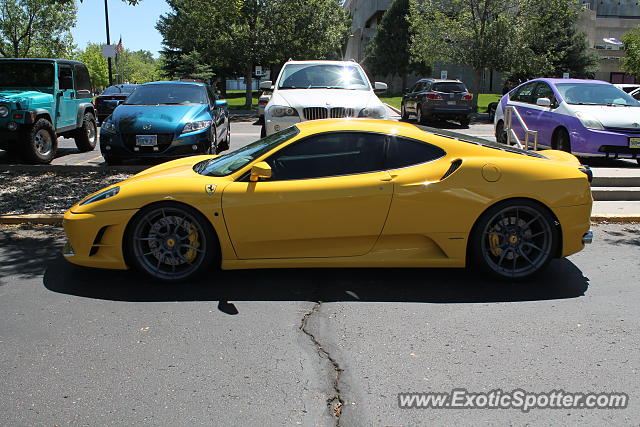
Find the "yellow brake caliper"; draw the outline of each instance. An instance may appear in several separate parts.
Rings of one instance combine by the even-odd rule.
[[[489,241],[490,249],[491,253],[495,256],[500,256],[502,249],[499,247],[500,243],[500,238],[498,234],[496,233],[494,228],[492,228],[489,232],[494,234],[489,234]]]
[[[189,245],[195,248],[200,248],[198,233],[196,228],[192,223],[189,228]],[[194,261],[197,255],[196,250],[189,248],[185,255],[185,259],[190,263]]]

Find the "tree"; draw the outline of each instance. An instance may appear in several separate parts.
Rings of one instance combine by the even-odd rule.
[[[465,64],[474,69],[476,95],[479,90],[482,72],[488,69],[500,71],[508,71],[514,49],[512,30],[517,22],[515,18],[517,10],[516,0],[426,0],[420,4],[417,0],[411,0],[411,8],[409,16],[410,29],[412,33],[410,49],[413,61],[430,65],[437,61]]]
[[[624,45],[626,56],[622,60],[621,70],[636,77],[640,77],[640,25],[627,33],[623,36],[622,41]]]
[[[73,40],[69,29],[75,25],[76,19],[76,7],[74,2],[61,4],[46,0],[1,0],[0,5],[0,55],[7,57],[32,57],[36,56],[51,57],[68,57],[74,49]]]
[[[515,36],[518,41],[519,48],[512,64],[512,68],[509,73],[511,79],[524,81],[532,78],[546,76],[560,77],[565,71],[575,78],[592,78],[598,66],[598,56],[588,51],[586,35],[576,27],[579,10],[579,3],[575,0],[521,0],[520,9],[520,17]]]
[[[374,74],[389,76],[398,75],[402,80],[402,89],[406,88],[407,74],[413,71],[426,72],[429,67],[420,66],[416,63],[412,63],[409,51],[410,36],[408,16],[410,11],[410,0],[394,0],[382,17],[376,33],[372,41],[366,47],[365,64],[369,71]]]
[[[334,57],[348,29],[348,17],[339,0],[168,0],[172,11],[161,17],[156,27],[163,36],[165,47],[172,57],[165,57],[163,68],[167,74],[176,72],[183,54],[188,55],[195,51],[201,55],[201,59],[219,74],[238,72],[244,75],[247,84],[246,107],[250,108],[252,100],[252,79],[255,65],[279,64],[290,57],[298,59]]]
[[[84,63],[87,67],[91,78],[92,86],[96,88],[108,86],[109,82],[107,59],[102,56],[102,45],[100,44],[88,43],[85,50],[80,50],[75,56],[76,59]]]

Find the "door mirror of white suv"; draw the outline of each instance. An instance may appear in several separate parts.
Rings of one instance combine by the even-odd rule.
[[[386,91],[388,88],[387,84],[382,82],[375,82],[374,85],[374,91]]]
[[[551,106],[551,100],[548,98],[538,98],[536,102],[536,103],[538,106],[549,107]]]
[[[269,80],[267,81],[262,81],[259,86],[261,90],[271,90],[271,87],[273,83],[273,82]]]

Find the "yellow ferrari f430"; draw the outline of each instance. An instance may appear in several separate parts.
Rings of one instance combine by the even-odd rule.
[[[591,239],[590,218],[592,199],[590,189],[591,171],[570,154],[562,151],[527,151],[466,136],[400,122],[353,119],[308,121],[296,125],[221,156],[196,156],[163,163],[91,195],[74,205],[63,217],[68,240],[63,253],[70,262],[85,266],[114,269],[134,267],[159,280],[184,281],[217,266],[223,269],[318,267],[475,267],[502,278],[525,278],[545,267],[551,259],[579,252]]]

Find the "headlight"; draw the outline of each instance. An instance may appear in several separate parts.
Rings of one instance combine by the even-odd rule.
[[[80,203],[80,206],[107,199],[116,196],[119,192],[120,187],[118,186],[119,187],[114,187],[99,193],[93,196],[92,196],[85,200]]]
[[[5,106],[0,106],[0,117],[6,117],[8,115],[9,111],[9,109]]]
[[[298,116],[296,109],[289,106],[286,106],[274,105],[269,108],[269,112],[271,116],[275,117],[294,116]]]
[[[111,132],[116,132],[116,127],[114,123],[109,121],[104,121],[106,122],[102,123],[101,128],[103,130]]]
[[[386,107],[382,106],[374,106],[370,107],[367,107],[361,110],[358,117],[365,117],[377,119],[385,119],[387,116],[387,112]]]
[[[211,123],[211,120],[207,120],[203,121],[200,121],[187,123],[184,128],[182,132],[183,134],[186,133],[198,131],[203,130],[209,127]]]
[[[590,114],[582,112],[577,112],[576,116],[580,121],[585,128],[599,130],[603,130],[604,128],[601,122],[597,118]]]

